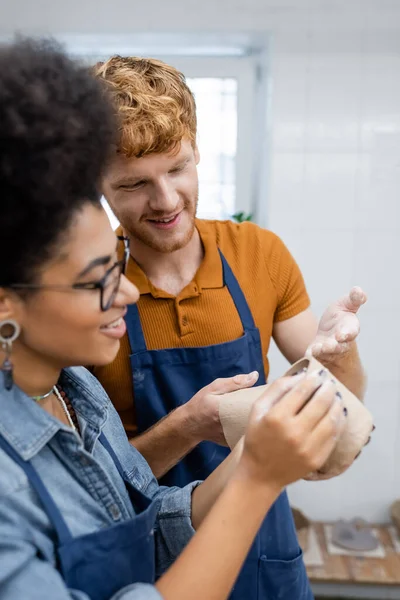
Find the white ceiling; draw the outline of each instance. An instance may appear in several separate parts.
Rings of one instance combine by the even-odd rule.
[[[0,0],[0,34],[8,34],[17,30],[28,33],[95,33],[126,33],[138,31],[168,31],[172,30],[197,31],[238,31],[270,31],[319,29],[358,30],[400,30],[400,0],[145,0],[35,0]]]

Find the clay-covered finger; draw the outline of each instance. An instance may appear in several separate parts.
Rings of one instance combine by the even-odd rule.
[[[306,373],[302,371],[302,372],[293,376],[288,376],[282,377],[276,380],[271,384],[256,401],[253,408],[260,416],[263,412],[267,412],[272,407],[277,404],[303,380],[306,378]]]
[[[301,426],[310,431],[320,422],[331,409],[334,402],[342,404],[342,399],[337,395],[337,389],[334,380],[328,378],[314,394],[313,396],[301,410],[297,418]]]
[[[275,409],[276,412],[282,413],[282,417],[293,416],[297,415],[304,406],[312,397],[315,393],[322,385],[327,375],[327,371],[324,369],[308,374],[289,391]]]
[[[343,417],[342,404],[339,399],[335,399],[329,410],[309,434],[306,447],[311,456],[312,454],[315,461],[311,466],[313,471],[318,471],[325,462],[331,453],[335,446],[342,430],[343,426]]]
[[[344,297],[342,301],[346,309],[352,312],[357,312],[360,307],[367,301],[367,296],[365,292],[358,286],[354,286],[350,291],[349,296]]]
[[[258,371],[254,371],[246,374],[239,374],[232,377],[224,378],[219,378],[213,381],[208,387],[208,391],[215,394],[223,394],[249,387],[251,387],[257,382],[259,375]]]

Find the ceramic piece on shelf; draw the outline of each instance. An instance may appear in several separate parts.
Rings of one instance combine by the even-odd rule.
[[[332,543],[339,547],[347,550],[364,552],[373,551],[378,547],[379,542],[374,535],[370,526],[367,522],[361,519],[355,518],[354,520],[348,521],[341,520],[334,524],[332,531]]]

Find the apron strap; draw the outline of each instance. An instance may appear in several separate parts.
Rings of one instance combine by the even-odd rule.
[[[240,286],[228,263],[220,249],[218,249],[221,259],[223,271],[223,280],[229,291],[238,313],[244,330],[254,329],[255,325],[254,320],[246,299]]]
[[[135,348],[135,352],[146,352],[147,348],[142,328],[137,304],[129,304],[127,308],[127,313],[125,317],[127,327],[128,337],[131,349]]]
[[[56,531],[58,539],[60,545],[67,543],[72,540],[72,536],[61,514],[52,497],[47,490],[40,476],[30,461],[25,461],[13,448],[1,434],[0,436],[0,446],[9,457],[17,464],[21,467],[27,477],[30,484],[37,494],[43,506],[48,517]]]
[[[240,318],[244,331],[255,328],[254,320],[246,299],[236,278],[220,249],[218,249],[221,260],[223,272],[223,283],[227,286]],[[135,353],[146,352],[147,348],[142,328],[137,304],[129,304],[125,318],[130,346],[132,350],[135,349]]]
[[[102,431],[98,439],[107,452],[109,453],[121,477],[125,482],[126,478],[124,471],[120,462],[115,452],[103,432]]]
[[[147,509],[152,501],[133,486],[127,478],[124,471],[120,461],[111,445],[102,431],[98,439],[105,449],[110,455],[120,475],[124,482],[136,512],[141,512]]]

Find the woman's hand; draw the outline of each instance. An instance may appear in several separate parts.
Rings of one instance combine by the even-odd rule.
[[[310,472],[318,470],[325,462],[333,450],[344,423],[343,405],[341,396],[337,392],[335,382],[328,377],[328,373],[324,370],[307,375],[303,374],[297,376],[281,378],[272,383],[263,395],[255,402],[249,420],[244,440],[243,452],[238,468],[257,483],[263,482],[269,485],[274,485],[279,489],[306,476]]]

